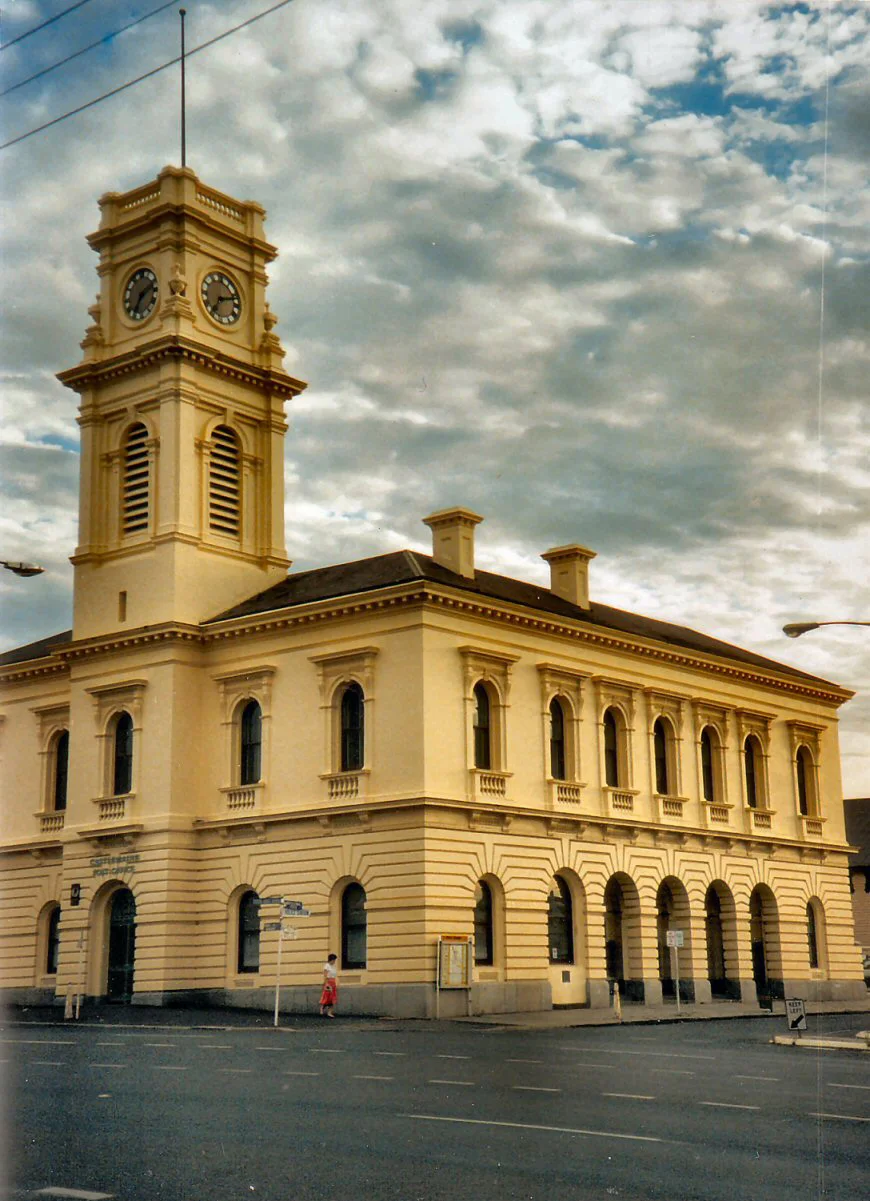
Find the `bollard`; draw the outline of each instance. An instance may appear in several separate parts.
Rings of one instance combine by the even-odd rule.
[[[64,1020],[71,1020],[73,1017],[73,1004],[72,991],[68,987],[65,998],[64,1015]]]
[[[621,1002],[619,986],[619,982],[614,982],[613,998],[614,1004],[614,1012],[617,1020],[621,1022],[622,1021]]]

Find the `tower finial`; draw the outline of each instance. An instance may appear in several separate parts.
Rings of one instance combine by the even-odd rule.
[[[185,85],[185,22],[186,10],[182,7],[179,11],[180,18],[181,46],[180,62],[181,66],[181,164],[182,168],[186,167],[186,108]]]

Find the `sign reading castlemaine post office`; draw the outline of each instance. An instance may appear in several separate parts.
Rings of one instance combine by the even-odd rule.
[[[142,856],[137,852],[132,852],[118,855],[103,855],[93,856],[90,860],[93,877],[98,878],[123,875],[131,873]]]

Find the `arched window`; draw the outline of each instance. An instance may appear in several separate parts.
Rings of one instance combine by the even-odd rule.
[[[806,907],[809,965],[811,969],[818,969],[820,965],[819,954],[819,943],[815,909],[811,901]]]
[[[259,971],[260,929],[259,897],[256,892],[249,890],[240,897],[238,911],[238,939],[237,972],[242,973],[255,973]]]
[[[709,727],[705,727],[701,734],[700,742],[703,796],[706,801],[711,803],[715,802],[716,798],[713,747],[713,741]]]
[[[744,745],[744,767],[747,805],[751,808],[757,808],[759,801],[758,762],[757,748],[755,740],[751,736],[746,738]]]
[[[549,961],[553,964],[572,964],[574,960],[573,911],[570,889],[562,876],[555,876],[552,881],[548,899],[548,927]]]
[[[474,925],[474,955],[476,964],[484,966],[493,964],[494,956],[493,898],[491,888],[484,880],[479,880],[475,890]]]
[[[236,433],[228,426],[217,426],[212,433],[209,460],[209,507],[208,514],[209,528],[217,533],[238,538],[240,527],[240,448]]]
[[[59,925],[61,914],[61,906],[57,905],[51,909],[48,919],[47,926],[46,961],[46,974],[55,975],[58,969],[59,953]]]
[[[364,694],[359,684],[354,681],[347,686],[342,694],[340,715],[341,719],[340,739],[341,737],[340,757],[341,771],[358,771],[363,768],[364,760]]]
[[[487,688],[481,681],[474,686],[473,694],[475,702],[474,719],[474,764],[477,769],[486,770],[491,770],[492,762],[491,702]]]
[[[120,796],[129,793],[132,789],[133,745],[133,722],[131,716],[123,711],[116,720],[114,732],[113,763],[113,795]]]
[[[126,439],[123,457],[122,507],[122,534],[127,535],[148,529],[150,514],[150,468],[148,446],[148,432],[144,424],[138,423],[130,427]]]
[[[350,883],[343,891],[341,905],[341,960],[343,969],[356,970],[366,969],[367,961],[367,931],[366,892],[359,883]]]
[[[563,704],[559,699],[554,697],[551,701],[549,707],[550,723],[550,770],[551,778],[557,780],[566,780],[565,725]]]
[[[54,743],[53,766],[54,779],[53,798],[53,809],[57,812],[65,811],[67,804],[68,776],[69,746],[69,732],[65,730],[59,734]]]
[[[617,719],[613,709],[607,709],[603,718],[605,779],[606,785],[610,787],[619,787],[620,781],[620,774]]]
[[[799,810],[801,815],[808,816],[815,813],[816,808],[815,799],[815,789],[814,764],[810,750],[805,745],[798,748],[796,759],[796,770]]]
[[[240,771],[239,781],[243,786],[257,783],[261,777],[262,714],[260,706],[256,700],[250,700],[243,708],[240,721]]]
[[[654,723],[653,732],[655,779],[656,792],[660,795],[669,795],[668,750],[668,741],[666,725],[663,719],[659,718]]]

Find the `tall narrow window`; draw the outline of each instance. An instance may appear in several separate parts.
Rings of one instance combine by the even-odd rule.
[[[238,538],[240,527],[240,453],[237,435],[228,426],[218,426],[212,433],[209,462],[209,526],[212,531]]]
[[[620,782],[619,775],[618,732],[616,717],[613,710],[609,709],[604,713],[603,722],[605,777],[606,785],[610,787],[618,787]]]
[[[757,758],[755,741],[749,736],[744,743],[744,765],[747,803],[749,807],[755,809],[758,805],[758,799]]]
[[[58,969],[59,953],[59,925],[61,914],[61,907],[57,905],[50,911],[47,926],[46,974],[55,975]]]
[[[341,771],[357,771],[362,769],[364,762],[364,695],[359,683],[352,682],[344,690],[341,701],[341,755],[340,759]]]
[[[656,792],[660,795],[668,795],[669,787],[667,731],[663,720],[659,718],[654,722],[653,733]]]
[[[137,423],[128,430],[123,459],[122,509],[122,533],[126,535],[148,529],[150,511],[150,466],[147,442],[148,432],[144,424]]]
[[[53,807],[55,812],[61,812],[65,810],[67,805],[69,742],[69,731],[62,731],[57,738],[54,745],[54,776]]]
[[[492,892],[488,884],[481,879],[477,884],[475,892],[474,923],[474,953],[475,963],[484,966],[493,964],[493,945],[494,941]]]
[[[551,778],[557,780],[566,780],[565,732],[564,711],[561,701],[557,698],[552,698],[549,708],[550,720],[550,768]]]
[[[815,910],[811,901],[806,908],[809,963],[811,969],[819,969],[818,935]]]
[[[712,738],[709,728],[705,727],[701,734],[700,744],[701,756],[702,780],[703,795],[705,800],[712,803],[716,800],[716,795]]]
[[[133,724],[131,716],[123,711],[116,720],[114,733],[113,774],[113,792],[115,796],[125,795],[132,790],[133,743]]]
[[[239,781],[243,786],[259,782],[261,775],[262,715],[260,706],[256,700],[250,700],[244,707],[241,715],[240,728],[240,772]]]
[[[342,969],[361,970],[367,967],[367,929],[366,894],[362,886],[356,883],[350,883],[345,889],[342,895],[341,912],[341,929]]]
[[[797,750],[796,767],[799,810],[801,815],[807,816],[814,812],[815,808],[814,781],[814,767],[811,754],[807,746],[802,746]]]
[[[549,961],[554,964],[571,964],[574,960],[573,915],[571,894],[567,884],[561,876],[555,876],[552,881],[548,899],[548,927]]]
[[[256,892],[249,890],[243,894],[239,901],[238,920],[238,944],[237,969],[239,973],[253,973],[259,971],[260,929],[259,899]]]
[[[475,686],[473,694],[475,702],[474,721],[474,763],[476,768],[484,770],[492,770],[491,717],[491,708],[489,694],[484,684],[479,682]]]

